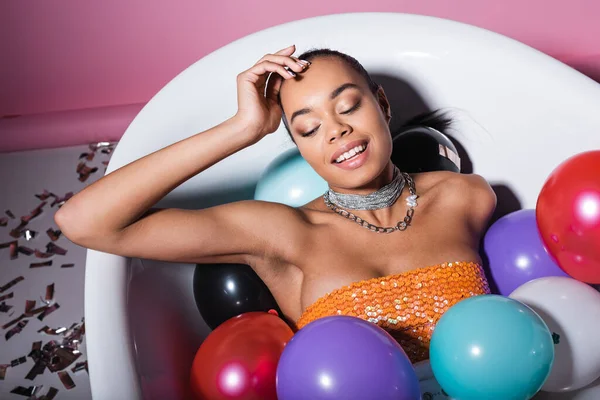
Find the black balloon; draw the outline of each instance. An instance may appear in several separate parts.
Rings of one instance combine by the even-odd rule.
[[[409,173],[427,172],[434,171],[445,171],[460,172],[460,159],[456,148],[447,136],[435,129],[424,126],[418,126],[405,129],[399,132],[394,135],[393,142],[392,162],[402,171]]]
[[[199,311],[207,325],[214,329],[222,323],[231,318],[246,312],[275,310],[281,316],[282,314],[275,300],[267,287],[250,266],[242,264],[197,264],[194,272],[193,283],[194,298]]]

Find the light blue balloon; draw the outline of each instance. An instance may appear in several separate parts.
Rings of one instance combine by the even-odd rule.
[[[430,361],[433,372],[441,387],[455,400],[528,400],[536,394],[545,382],[551,370],[554,358],[554,345],[552,335],[547,326],[537,313],[521,302],[498,295],[482,295],[465,299],[448,309],[436,324],[430,343]]]
[[[316,173],[300,154],[297,149],[293,148],[285,152],[273,160],[262,174],[256,187],[254,198],[256,200],[275,202],[285,204],[292,207],[298,207],[307,203],[324,194],[328,188],[327,182]]]

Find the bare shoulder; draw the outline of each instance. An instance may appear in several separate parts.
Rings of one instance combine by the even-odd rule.
[[[414,175],[415,183],[419,193],[419,186],[422,187],[420,191],[426,195],[429,193],[440,200],[444,206],[457,212],[464,216],[476,230],[480,230],[484,229],[496,208],[497,200],[495,192],[485,178],[477,174],[465,174],[446,171],[436,171],[424,173]]]
[[[462,194],[457,197],[473,196],[484,196],[488,198],[495,198],[494,192],[490,185],[485,178],[477,174],[465,174],[446,171],[435,171],[426,173],[414,174],[413,176],[416,185],[423,191],[434,190],[444,192],[444,194]]]

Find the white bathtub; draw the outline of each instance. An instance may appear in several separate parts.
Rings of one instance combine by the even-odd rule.
[[[253,34],[228,45],[196,62],[166,85],[143,109],[129,127],[116,149],[108,168],[109,172],[152,152],[211,127],[232,116],[236,110],[236,75],[251,66],[263,55],[295,43],[299,53],[310,47],[326,46],[346,52],[358,58],[384,87],[392,103],[395,124],[419,112],[442,107],[452,107],[458,122],[454,136],[464,149],[462,156],[467,173],[473,171],[486,177],[498,189],[500,213],[534,207],[537,196],[547,176],[561,161],[579,152],[600,147],[600,85],[561,63],[531,48],[500,35],[470,26],[436,18],[392,13],[360,13],[326,16],[293,22]],[[208,331],[193,302],[192,283],[193,265],[179,265],[147,260],[134,260],[89,250],[86,265],[85,309],[88,353],[92,392],[95,400],[175,399],[183,396],[193,355]],[[258,176],[273,158],[293,145],[281,126],[278,132],[216,165],[177,188],[159,203],[159,207],[200,208],[219,202],[251,197]]]

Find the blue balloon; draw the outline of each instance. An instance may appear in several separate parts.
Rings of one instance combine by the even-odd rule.
[[[482,295],[465,299],[448,309],[436,324],[430,343],[430,362],[433,373],[442,388],[453,398],[461,400],[526,400],[534,396],[540,389],[549,375],[554,361],[554,347],[553,338],[547,326],[538,314],[521,302],[498,295]]]
[[[328,190],[328,183],[316,173],[300,154],[298,150],[294,148],[285,152],[272,161],[260,178],[255,191],[254,199],[258,200],[274,202],[285,204],[292,207],[299,207],[309,202],[322,195]]]

